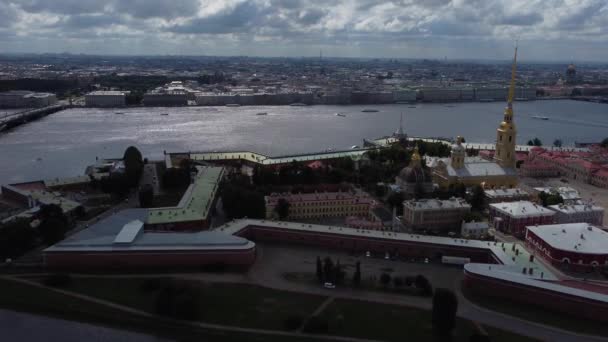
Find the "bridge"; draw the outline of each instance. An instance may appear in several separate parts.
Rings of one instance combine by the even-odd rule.
[[[61,104],[49,106],[43,108],[29,109],[23,111],[7,114],[0,116],[0,132],[20,125],[25,123],[29,121],[35,120],[66,108],[66,106]]]

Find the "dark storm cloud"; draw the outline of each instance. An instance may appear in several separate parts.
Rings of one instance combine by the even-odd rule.
[[[22,0],[18,1],[10,1],[24,10],[31,13],[47,12],[61,14],[70,14],[91,13],[103,11],[107,3],[106,1],[90,0]]]
[[[49,45],[35,37],[71,37],[71,43],[57,41],[58,47],[70,51],[75,49],[74,41],[80,39],[83,46],[94,46],[98,49],[122,47],[162,53],[175,48],[186,50],[203,47],[208,51],[227,51],[224,47],[232,44],[236,50],[247,45],[247,51],[258,49],[265,52],[300,54],[310,49],[318,51],[320,45],[342,51],[363,51],[365,46],[373,46],[371,52],[378,54],[403,46],[399,40],[407,40],[409,46],[423,46],[426,54],[433,50],[433,42],[439,51],[446,47],[457,49],[467,39],[470,48],[488,49],[487,53],[492,54],[494,50],[483,45],[484,41],[510,42],[514,36],[531,41],[546,41],[563,48],[567,55],[572,41],[582,40],[599,46],[591,51],[596,57],[603,51],[602,59],[608,55],[608,0],[508,0],[234,0],[0,0],[0,39],[9,43],[8,37],[19,36],[14,45],[4,44],[2,49],[9,50],[13,47],[46,50]],[[111,43],[101,37],[112,37]],[[460,41],[450,46],[449,41]],[[229,43],[225,34],[231,34]]]
[[[505,25],[520,26],[529,26],[537,24],[543,22],[543,16],[538,13],[530,13],[528,14],[520,14],[514,15],[504,16],[497,21],[497,24]]]
[[[297,19],[300,24],[308,25],[312,25],[317,23],[327,14],[326,11],[319,9],[312,9],[301,12],[299,18]]]
[[[116,12],[129,14],[136,18],[151,18],[155,17],[162,18],[186,17],[195,15],[199,8],[199,4],[198,0],[173,0],[169,1],[165,0],[125,0],[121,1],[118,1],[113,5]]]
[[[177,33],[194,34],[212,34],[239,33],[253,26],[257,23],[263,24],[266,14],[262,8],[251,2],[242,2],[230,9],[225,10],[207,17],[191,19],[184,24],[176,25],[169,27],[169,31]]]
[[[80,14],[67,17],[67,18],[56,23],[52,26],[58,27],[62,27],[73,30],[75,29],[98,28],[103,28],[109,26],[113,24],[125,24],[126,22],[121,16],[104,14]]]

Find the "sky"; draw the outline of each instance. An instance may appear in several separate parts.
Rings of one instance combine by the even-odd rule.
[[[357,0],[36,0],[0,0],[0,53],[75,53],[129,55],[238,55],[261,56],[318,56],[322,49],[324,56],[347,57],[493,59],[507,59],[511,56],[515,38],[519,40],[521,60],[572,61],[608,61],[608,0],[411,0],[389,1]]]

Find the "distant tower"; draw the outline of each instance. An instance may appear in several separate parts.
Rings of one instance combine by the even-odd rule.
[[[572,84],[576,83],[576,68],[574,64],[570,64],[567,68],[566,73],[566,81],[568,84]]]
[[[513,60],[510,84],[508,95],[507,106],[504,112],[504,117],[497,131],[496,149],[494,159],[500,166],[507,168],[515,168],[516,164],[515,148],[516,144],[516,128],[513,119],[513,102],[515,90],[516,65],[517,59],[517,46],[516,46]]]
[[[419,151],[418,145],[417,143],[412,154],[409,166],[411,168],[418,168],[422,167],[422,157],[420,156]]]
[[[464,146],[462,145],[463,137],[459,135],[456,139],[456,143],[452,146],[451,153],[451,166],[455,169],[460,169],[464,167],[464,164],[466,153]]]
[[[404,132],[403,125],[403,113],[401,113],[400,117],[400,121],[399,130],[396,132],[395,133],[396,137],[400,139],[406,138],[406,136]]]

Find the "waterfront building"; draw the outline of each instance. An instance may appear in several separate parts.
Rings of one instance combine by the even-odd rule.
[[[434,187],[432,181],[432,175],[430,169],[422,166],[422,159],[419,153],[418,145],[416,146],[411,156],[411,160],[409,165],[403,169],[395,179],[395,182],[400,188],[403,193],[411,195],[429,193],[433,191]]]
[[[548,206],[549,209],[554,211],[557,213],[554,217],[555,223],[577,223],[584,222],[592,225],[603,226],[604,208],[595,205],[587,204],[560,204]]]
[[[126,105],[126,96],[125,92],[121,91],[94,91],[85,95],[85,105],[88,107],[106,107],[110,108],[115,107],[122,107]]]
[[[555,266],[576,271],[585,271],[602,266],[608,266],[608,232],[602,229],[587,223],[568,223],[562,224],[527,226],[525,240],[527,246],[534,250],[545,259]]]
[[[57,103],[56,95],[51,93],[41,93],[24,90],[13,90],[15,91],[0,92],[0,108],[39,108],[53,105]]]
[[[144,106],[186,106],[188,103],[188,92],[181,90],[164,90],[158,91],[148,92],[144,94],[143,101]]]
[[[489,214],[492,222],[495,229],[512,235],[519,238],[523,238],[525,234],[525,227],[531,225],[541,225],[554,223],[554,218],[555,212],[535,203],[527,201],[512,202],[494,203],[489,205]]]
[[[471,211],[471,206],[463,198],[453,198],[446,200],[433,199],[411,200],[403,201],[403,212],[402,221],[406,229],[415,230],[425,230],[437,232],[459,231],[464,216]]]
[[[286,219],[290,220],[307,219],[320,219],[330,217],[343,217],[352,216],[362,218],[370,218],[370,211],[376,204],[372,198],[364,194],[360,194],[349,192],[319,192],[303,194],[290,194],[292,193],[280,194],[274,193],[269,196],[265,196],[266,218],[270,219],[277,218],[276,207],[280,199],[283,199],[289,203],[289,212]]]

